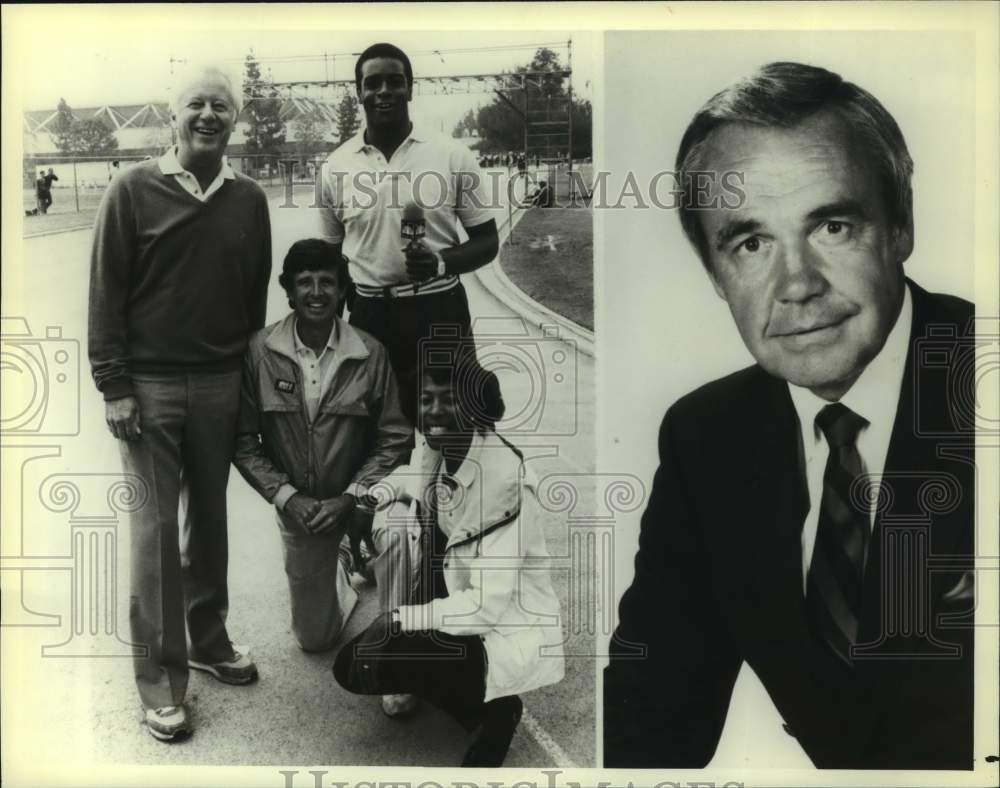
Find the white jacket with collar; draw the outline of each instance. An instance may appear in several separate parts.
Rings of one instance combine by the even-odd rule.
[[[550,560],[542,530],[534,480],[518,450],[492,432],[475,432],[466,458],[452,478],[456,481],[449,500],[438,502],[438,523],[448,539],[444,561],[444,579],[449,595],[421,605],[402,606],[399,612],[406,630],[436,630],[456,636],[480,635],[488,660],[485,701],[521,693],[560,681],[564,676],[563,635],[559,603],[551,584]],[[415,537],[422,529],[417,512],[428,491],[437,481],[442,457],[420,440],[409,465],[399,467],[371,491],[381,502],[374,527],[405,528]],[[409,539],[411,550],[420,551],[421,539]],[[421,566],[418,553],[411,554],[411,567]]]

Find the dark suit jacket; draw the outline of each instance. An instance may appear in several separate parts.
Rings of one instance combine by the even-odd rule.
[[[667,412],[659,436],[660,464],[642,523],[633,583],[623,597],[604,685],[605,767],[704,767],[715,753],[739,668],[745,660],[759,677],[792,733],[817,766],[831,768],[971,768],[973,729],[972,578],[974,491],[971,414],[972,384],[969,331],[973,305],[956,298],[926,293],[911,282],[914,327],[885,470],[893,498],[878,510],[868,559],[855,669],[848,668],[808,630],[803,593],[801,529],[808,506],[798,420],[786,384],[755,366],[707,385],[682,398]]]

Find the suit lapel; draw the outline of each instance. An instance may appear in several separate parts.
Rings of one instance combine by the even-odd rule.
[[[863,606],[858,641],[871,642],[879,638],[883,630],[884,565],[887,534],[895,525],[929,523],[934,553],[951,554],[957,550],[967,523],[962,516],[932,516],[926,504],[934,498],[928,483],[947,483],[947,478],[961,472],[960,466],[939,451],[944,444],[954,447],[963,441],[952,439],[944,440],[934,434],[944,428],[941,422],[928,424],[924,416],[947,420],[949,412],[949,389],[940,385],[922,385],[918,375],[919,355],[928,336],[928,326],[936,323],[929,295],[910,281],[913,304],[913,322],[901,389],[883,476],[893,492],[891,507],[877,512],[866,571]]]

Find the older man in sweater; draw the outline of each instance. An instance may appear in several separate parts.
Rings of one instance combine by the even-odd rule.
[[[245,648],[232,646],[227,630],[227,530],[226,489],[238,414],[242,359],[250,334],[264,325],[271,260],[270,225],[266,197],[255,181],[233,172],[223,155],[239,111],[239,98],[230,80],[216,68],[191,69],[177,82],[171,108],[178,144],[159,159],[134,165],[109,184],[96,221],[91,267],[89,323],[89,353],[95,382],[106,402],[106,422],[120,446],[124,470],[144,480],[149,498],[132,519],[130,632],[141,653],[135,660],[135,674],[149,732],[159,740],[172,740],[191,731],[183,702],[191,666],[230,685],[254,681],[258,673]]]

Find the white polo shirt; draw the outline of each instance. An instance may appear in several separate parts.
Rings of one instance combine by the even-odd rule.
[[[220,171],[210,185],[203,192],[195,175],[183,168],[177,156],[177,146],[168,149],[158,161],[161,171],[166,175],[173,175],[176,181],[189,193],[201,201],[206,202],[216,192],[220,189],[225,180],[235,180],[235,174],[225,156],[222,157]]]
[[[425,228],[424,246],[434,252],[463,243],[466,238],[462,228],[474,227],[496,218],[500,181],[481,171],[474,153],[462,144],[441,135],[425,135],[414,128],[388,161],[377,148],[365,142],[363,131],[343,144],[329,156],[323,167],[321,195],[322,236],[333,242],[343,243],[343,252],[350,262],[351,274],[356,283],[375,287],[408,284],[401,234],[403,207],[412,201],[424,208]]]

